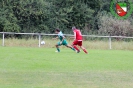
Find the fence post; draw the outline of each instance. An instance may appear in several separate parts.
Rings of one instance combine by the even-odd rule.
[[[109,36],[109,49],[112,49],[112,43],[111,36]]]
[[[39,33],[39,48],[41,46],[40,41],[41,43],[41,33]]]
[[[3,35],[2,46],[4,46],[4,44],[5,40],[4,42],[5,33],[3,31]]]

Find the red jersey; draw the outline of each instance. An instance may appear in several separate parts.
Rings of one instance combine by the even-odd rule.
[[[75,40],[80,41],[82,41],[82,35],[80,31],[81,30],[76,29],[73,31],[74,33]]]

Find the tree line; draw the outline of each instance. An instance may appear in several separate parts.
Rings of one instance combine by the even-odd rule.
[[[51,33],[53,32],[55,28],[60,28],[63,32],[70,33],[72,33],[70,31],[72,26],[76,26],[80,29],[81,29],[84,34],[100,34],[107,35],[111,32],[111,35],[128,35],[132,36],[133,34],[133,26],[132,28],[133,20],[133,15],[129,18],[131,19],[121,20],[117,19],[111,15],[110,10],[110,4],[111,0],[0,0],[0,31],[3,32],[28,32],[33,33],[38,32],[47,33]],[[120,22],[124,22],[121,25]]]

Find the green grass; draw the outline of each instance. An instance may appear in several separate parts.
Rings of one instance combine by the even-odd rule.
[[[0,47],[1,52],[0,53],[0,88],[133,88],[133,51],[115,50],[88,50],[89,54],[87,55],[82,52],[78,54],[69,49],[63,48],[65,49],[61,49],[61,53],[55,53],[55,48],[43,48],[13,47]]]

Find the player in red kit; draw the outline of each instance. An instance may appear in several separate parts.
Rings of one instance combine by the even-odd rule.
[[[78,54],[80,51],[77,47],[77,45],[80,46],[81,49],[87,54],[88,54],[87,50],[82,46],[82,40],[83,42],[81,31],[75,27],[72,27],[72,29],[74,33],[74,40],[72,45],[77,51]]]

